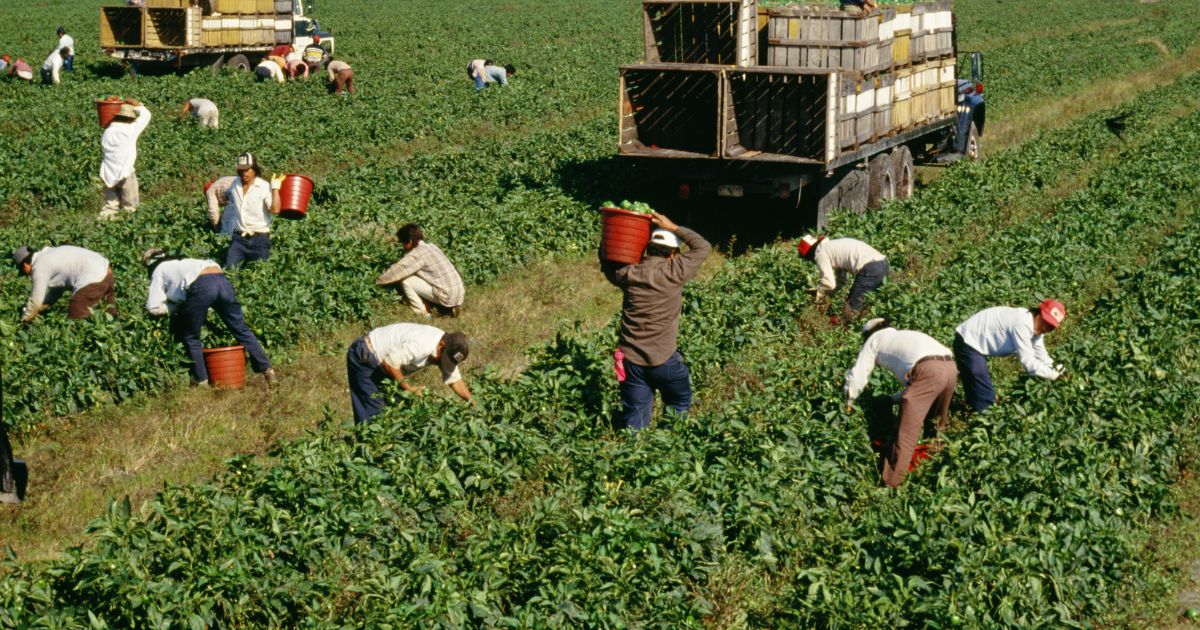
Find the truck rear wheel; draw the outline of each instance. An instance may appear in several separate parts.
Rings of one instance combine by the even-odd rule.
[[[895,174],[895,195],[897,199],[907,199],[911,197],[914,191],[915,179],[914,163],[911,151],[906,145],[900,145],[893,150],[891,158]]]
[[[245,55],[237,54],[230,58],[225,62],[224,67],[242,71],[251,71],[251,66],[249,60]]]
[[[866,206],[870,209],[876,209],[896,197],[896,179],[891,157],[885,153],[880,153],[870,160],[868,167],[869,186]]]
[[[968,159],[977,160],[980,156],[980,139],[978,130],[974,122],[972,122],[970,128],[964,154]]]

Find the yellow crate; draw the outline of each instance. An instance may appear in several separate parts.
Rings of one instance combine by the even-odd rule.
[[[955,111],[956,103],[956,90],[954,85],[944,85],[938,88],[938,97],[941,113],[951,113]]]
[[[221,30],[221,42],[225,45],[239,45],[242,43],[241,38],[241,31],[236,29],[230,29],[226,28]]]
[[[275,12],[274,4],[274,0],[256,0],[256,12],[262,14],[271,14]]]
[[[213,8],[215,12],[223,14],[230,14],[237,13],[239,0],[213,0]]]
[[[910,49],[911,35],[907,33],[894,35],[892,50],[892,60],[894,64],[901,65],[907,65],[910,61]]]
[[[912,124],[912,105],[913,101],[911,97],[901,100],[894,101],[892,108],[893,129],[897,131],[905,129]]]
[[[221,37],[221,30],[206,30],[203,32],[202,39],[203,45],[208,46],[218,46],[222,44]]]

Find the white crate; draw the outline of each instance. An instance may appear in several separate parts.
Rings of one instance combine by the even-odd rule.
[[[952,85],[956,84],[956,68],[951,60],[948,65],[944,65],[939,69],[940,79],[940,85]]]
[[[872,111],[875,106],[876,90],[873,86],[869,88],[864,88],[857,96],[855,102],[855,113],[860,114]]]
[[[257,18],[253,17],[244,17],[239,19],[239,28],[242,30],[251,30],[258,29]]]
[[[875,89],[875,106],[878,107],[890,106],[893,101],[893,96],[894,86],[883,85]]]
[[[260,29],[269,29],[273,30],[275,27],[275,20],[271,17],[260,17],[257,19],[257,23],[256,27]]]
[[[221,28],[224,29],[235,30],[239,29],[240,23],[239,18],[235,17],[222,17],[221,20]]]
[[[275,19],[273,26],[274,30],[279,31],[283,31],[290,32],[292,28],[292,19]]]
[[[878,40],[883,41],[893,39],[895,30],[896,18],[892,17],[893,18],[882,20],[879,27]]]
[[[202,20],[202,28],[205,30],[221,30],[223,19],[219,17],[204,17]]]
[[[904,31],[911,31],[912,27],[912,17],[910,12],[899,12],[898,10],[893,27],[893,32]]]
[[[292,0],[275,0],[274,5],[276,14],[289,14],[293,13],[293,4]]]

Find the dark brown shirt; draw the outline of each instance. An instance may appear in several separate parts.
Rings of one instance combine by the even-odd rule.
[[[671,259],[655,256],[646,258],[640,263],[632,265],[621,265],[601,260],[601,267],[607,279],[624,292],[622,319],[619,346],[627,361],[644,366],[657,366],[665,363],[676,350],[683,285],[693,278],[712,248],[704,238],[690,229],[681,227],[675,233],[688,249]]]

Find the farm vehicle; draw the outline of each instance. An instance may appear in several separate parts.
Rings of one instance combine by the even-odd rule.
[[[959,55],[950,1],[882,7],[859,16],[822,6],[787,5],[760,9],[754,0],[687,1],[645,0],[643,6],[645,61],[621,67],[618,155],[651,164],[659,195],[683,204],[717,198],[763,198],[779,200],[805,224],[824,227],[828,213],[837,207],[859,211],[912,195],[916,163],[945,164],[965,157],[977,159],[986,118],[980,53]],[[959,78],[959,67],[968,69],[967,78]]]
[[[311,17],[312,3],[301,0],[144,0],[141,6],[110,6],[100,8],[100,47],[106,54],[127,64],[131,73],[153,68],[179,70],[200,66],[249,70],[279,45],[288,45],[298,52],[311,43],[314,35],[320,35],[320,45],[330,52],[334,52],[334,38]]]

